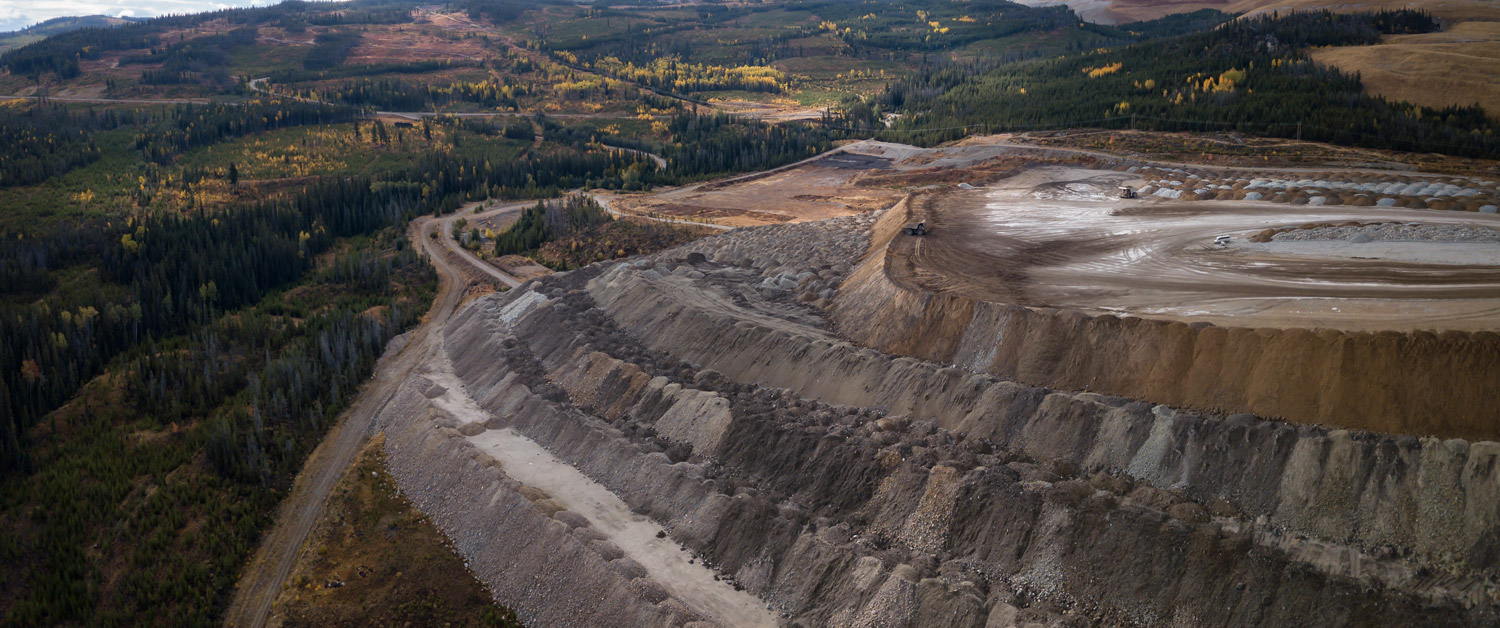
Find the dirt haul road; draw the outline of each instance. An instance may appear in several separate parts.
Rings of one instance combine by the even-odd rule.
[[[425,216],[413,222],[408,233],[440,272],[441,291],[422,325],[395,340],[346,415],[309,456],[271,531],[266,534],[241,578],[225,620],[226,627],[259,627],[271,620],[274,603],[328,497],[402,384],[420,373],[442,372],[446,359],[440,337],[476,272],[512,289],[525,283],[473,255],[452,238],[452,226],[458,218],[482,219],[523,210],[531,203],[510,203],[474,213],[472,204],[440,220]],[[734,590],[673,542],[656,536],[660,526],[631,512],[628,506],[562,463],[543,456],[536,445],[516,435],[491,453],[504,460],[507,452],[531,469],[539,462],[549,469],[547,478],[522,477],[560,492],[559,500],[587,514],[617,544],[700,613],[731,620],[730,625],[774,625],[753,597]]]
[[[224,623],[232,627],[257,627],[265,625],[272,612],[272,606],[331,491],[370,434],[374,421],[400,385],[426,359],[433,337],[440,331],[459,303],[469,283],[468,274],[448,260],[440,245],[461,256],[469,254],[451,240],[451,222],[462,215],[457,213],[441,219],[426,217],[414,221],[408,233],[440,272],[441,289],[423,324],[394,340],[378,364],[372,379],[362,388],[351,407],[307,459],[272,528],[263,539],[240,580]],[[477,266],[506,284],[519,282],[485,263]],[[440,239],[427,236],[434,230],[444,235]],[[503,206],[491,212],[510,209]]]
[[[1391,207],[1313,206],[1241,201],[1188,202],[1162,199],[1118,199],[1115,186],[1135,178],[1131,174],[1076,168],[1035,168],[982,189],[950,191],[916,197],[914,215],[927,218],[932,235],[896,241],[892,248],[892,275],[935,292],[953,293],[989,301],[1247,327],[1317,327],[1350,330],[1491,329],[1500,318],[1500,242],[1491,237],[1352,243],[1346,240],[1252,243],[1248,239],[1263,230],[1321,223],[1421,224],[1437,233],[1456,232],[1500,235],[1500,215]],[[1228,246],[1214,243],[1221,235],[1231,236]]]

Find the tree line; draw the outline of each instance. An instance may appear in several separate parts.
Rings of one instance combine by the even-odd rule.
[[[383,0],[359,0],[331,9],[321,3],[293,0],[266,7],[233,8],[204,13],[167,16],[116,27],[86,28],[57,34],[0,55],[0,66],[17,75],[36,76],[50,71],[65,79],[76,77],[81,72],[79,61],[97,59],[107,52],[127,50],[154,49],[162,45],[161,35],[170,29],[187,27],[220,20],[245,28],[235,29],[233,36],[211,35],[172,44],[162,53],[185,64],[221,61],[218,49],[243,45],[246,31],[252,38],[256,25],[273,24],[288,27],[309,23],[326,25],[368,23],[397,23],[409,20],[409,12],[414,2],[390,2]]]
[[[193,148],[210,145],[225,140],[275,129],[297,126],[342,123],[357,120],[361,114],[357,109],[309,102],[273,100],[251,100],[243,104],[173,105],[161,124],[143,125],[134,142],[146,160],[159,164],[171,163],[180,154]]]
[[[1085,126],[1166,130],[1236,130],[1250,134],[1331,142],[1339,144],[1484,157],[1500,156],[1500,126],[1476,106],[1435,108],[1392,102],[1365,93],[1358,76],[1314,64],[1305,53],[1308,47],[1371,44],[1384,35],[1436,30],[1438,22],[1424,11],[1404,10],[1361,14],[1336,14],[1326,11],[1271,15],[1235,21],[1205,32],[1054,59],[1007,64],[969,76],[962,67],[932,67],[899,81],[874,99],[879,108],[909,113],[879,137],[930,144],[955,139],[972,132]]]
[[[56,624],[197,626],[214,624],[241,566],[305,455],[352,396],[391,336],[415,323],[429,303],[437,278],[431,267],[407,245],[401,227],[387,227],[370,237],[347,239],[348,249],[294,285],[315,290],[304,297],[274,291],[250,307],[226,311],[180,335],[147,338],[110,367],[118,399],[108,407],[90,407],[92,395],[82,394],[77,423],[66,438],[53,438],[34,476],[8,478],[0,492],[6,520],[15,534],[0,549],[14,567],[10,582],[22,583],[0,616],[4,625],[52,625]],[[162,436],[143,444],[131,435],[146,432]]]
[[[38,277],[57,266],[48,263],[59,258],[97,256],[102,281],[114,289],[95,292],[63,307],[0,305],[0,417],[0,449],[6,469],[26,467],[21,436],[43,415],[58,406],[119,353],[144,340],[180,332],[224,310],[245,306],[302,276],[312,259],[337,239],[400,223],[418,213],[447,213],[468,201],[492,197],[539,198],[577,187],[621,187],[627,168],[645,158],[613,151],[560,151],[497,163],[478,157],[434,151],[415,158],[408,169],[388,175],[329,178],[309,185],[287,201],[272,201],[191,215],[154,215],[105,229],[105,236],[74,241],[75,231],[65,228],[21,239],[9,238],[0,243],[0,268],[29,281],[0,289],[0,296],[24,286],[41,287],[47,281]]]
[[[324,70],[342,65],[354,49],[362,41],[363,34],[355,31],[330,31],[316,35],[314,39],[314,45],[303,61],[303,66],[306,70],[313,71]]]
[[[0,188],[38,183],[93,162],[100,157],[100,151],[93,138],[94,133],[134,123],[141,118],[131,111],[89,109],[76,113],[63,106],[42,103],[31,107],[0,107],[0,145],[6,148],[0,155]]]
[[[560,201],[549,202],[541,201],[524,211],[516,222],[495,237],[494,250],[496,255],[520,254],[533,251],[545,243],[583,231],[613,219],[592,197],[580,194],[570,196]]]
[[[775,124],[744,120],[727,114],[699,115],[685,113],[674,116],[667,124],[672,140],[659,150],[667,162],[667,175],[688,179],[773,168],[813,156],[831,149],[833,140],[844,135],[835,130],[797,123]]]

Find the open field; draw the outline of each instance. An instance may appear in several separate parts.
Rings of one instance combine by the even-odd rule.
[[[867,212],[886,207],[901,197],[899,192],[874,187],[864,188],[853,186],[855,179],[867,169],[880,169],[881,159],[855,155],[845,156],[835,155],[787,168],[762,176],[745,177],[738,182],[717,182],[690,186],[654,195],[616,195],[610,204],[625,213],[716,224],[736,227],[810,221]]]
[[[1324,48],[1312,52],[1313,59],[1320,63],[1334,66],[1346,72],[1359,73],[1368,91],[1394,101],[1404,101],[1435,107],[1478,104],[1493,116],[1500,115],[1500,21],[1469,21],[1458,23],[1439,33],[1391,36],[1379,45],[1370,46]]]
[[[369,440],[336,487],[278,601],[276,611],[266,625],[283,627],[369,624],[396,625],[412,622],[499,628],[519,628],[519,624],[504,608],[499,608],[468,571],[440,531],[397,492],[381,453],[384,438],[377,436]]]

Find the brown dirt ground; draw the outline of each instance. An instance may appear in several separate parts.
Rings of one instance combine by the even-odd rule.
[[[471,626],[520,627],[512,612],[495,604],[483,586],[476,580],[439,530],[398,492],[384,465],[383,435],[370,440],[337,487],[278,601],[270,625],[275,626]]]
[[[1149,20],[1172,14],[1189,12],[1205,8],[1211,8],[1231,13],[1254,14],[1281,11],[1327,9],[1337,11],[1368,11],[1417,7],[1430,11],[1442,19],[1453,21],[1470,20],[1500,20],[1500,5],[1490,0],[1429,0],[1421,2],[1412,2],[1408,0],[1199,0],[1178,1],[1174,0],[1115,0],[1106,4],[1099,17],[1106,17],[1120,23],[1138,20]],[[1068,2],[1084,9],[1093,2]],[[1086,17],[1092,17],[1092,12],[1085,10]]]
[[[1493,440],[1496,435],[1492,384],[1500,373],[1495,357],[1500,337],[1490,331],[1347,331],[1339,329],[1267,328],[1229,321],[1230,326],[1190,325],[1183,321],[1001,305],[980,316],[981,302],[953,282],[991,287],[983,299],[1004,301],[1006,294],[1038,287],[1028,283],[1024,272],[987,259],[947,260],[936,273],[930,258],[942,232],[963,240],[966,228],[937,221],[932,235],[918,241],[894,234],[902,223],[916,218],[903,211],[888,214],[876,228],[877,243],[892,242],[883,259],[876,257],[846,283],[833,316],[842,331],[856,341],[884,351],[952,364],[964,344],[994,343],[978,368],[1008,379],[1065,389],[1094,391],[1215,412],[1249,412],[1290,421],[1388,433]],[[1059,251],[1039,248],[1018,260],[1021,265],[1043,259]]]
[[[702,186],[702,191],[690,189],[650,197],[622,195],[613,201],[615,207],[627,213],[656,215],[680,219],[701,220],[737,227],[812,221],[865,212],[888,207],[902,196],[899,191],[877,187],[856,185],[856,180],[866,171],[826,166],[814,163],[761,177],[721,186],[712,184]]]
[[[1268,168],[1299,167],[1378,168],[1391,169],[1412,166],[1424,172],[1470,175],[1492,177],[1500,173],[1500,162],[1427,153],[1411,153],[1342,146],[1306,141],[1247,136],[1234,133],[1202,134],[1198,133],[1113,130],[1078,130],[1019,134],[1004,138],[1011,141],[1053,147],[1077,148],[1142,159],[1221,166]],[[991,142],[993,137],[975,137],[960,141],[958,145]]]
[[[432,60],[468,61],[496,55],[495,51],[486,48],[482,39],[458,39],[443,35],[443,29],[431,24],[399,24],[393,25],[372,26],[365,32],[360,44],[351,53],[347,64],[362,64],[397,63]]]
[[[517,255],[506,255],[495,259],[492,263],[503,271],[523,281],[539,278],[552,273],[553,271],[527,258]]]

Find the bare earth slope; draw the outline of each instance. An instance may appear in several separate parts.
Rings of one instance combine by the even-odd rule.
[[[1496,523],[1500,521],[1496,444],[1387,437],[1284,424],[1249,416],[1213,416],[1089,393],[1057,392],[864,348],[838,338],[816,302],[820,292],[853,280],[853,266],[900,215],[887,213],[736,231],[634,262],[592,266],[477,300],[458,314],[422,378],[408,382],[381,420],[400,487],[442,527],[502,602],[515,606],[529,625],[751,625],[765,621],[812,626],[1013,626],[1035,621],[1073,625],[1373,626],[1476,625],[1496,620]],[[629,533],[586,501],[596,485],[660,527],[682,548],[715,570],[708,580],[642,559]],[[587,489],[553,483],[551,492],[525,479],[539,458],[578,470]],[[714,581],[731,582],[771,608],[761,619],[727,594],[701,595]]]
[[[1499,360],[1493,332],[1385,333],[1381,344],[1347,339],[1355,332],[1189,325],[1199,305],[1224,305],[1211,290],[1163,304],[1132,303],[1132,291],[1180,291],[1172,282],[1089,293],[1090,303],[1061,303],[1074,290],[1048,290],[1060,278],[1109,277],[1112,265],[1091,261],[1065,275],[1049,275],[1083,258],[1032,245],[1097,227],[1127,246],[1082,248],[1105,258],[1188,269],[1210,253],[1209,230],[1180,232],[1178,224],[1221,212],[1239,241],[1269,221],[1290,247],[1351,226],[1299,224],[1339,212],[1487,228],[1496,182],[1484,178],[1357,171],[1212,169],[980,141],[933,150],[871,142],[844,147],[839,162],[864,164],[839,185],[905,188],[917,194],[881,211],[735,230],[654,255],[546,276],[470,301],[401,352],[401,376],[376,382],[386,402],[372,414],[396,485],[445,535],[489,592],[534,627],[895,626],[1470,626],[1500,622],[1500,446],[1484,431],[1474,441],[1413,436],[1427,429],[1475,429],[1468,393],[1485,397]],[[1266,399],[1293,398],[1317,408],[1341,408],[1353,398],[1284,385],[1328,369],[1355,383],[1390,376],[1383,359],[1402,361],[1419,386],[1369,385],[1366,397],[1388,388],[1437,407],[1395,413],[1416,420],[1364,432],[1269,419],[1243,411]],[[1142,394],[1134,399],[1077,376],[1174,370],[1162,381],[1219,382],[1232,410],[1214,413]],[[1031,249],[1030,261],[982,266],[915,254],[945,246],[981,254]],[[1211,252],[1249,263],[1219,271],[1254,274],[1265,256],[1304,253],[1246,248]],[[1293,318],[1289,309],[1223,307],[1219,320]],[[1438,362],[1429,342],[1475,343],[1468,361]],[[1115,180],[1145,186],[1147,198],[1125,203],[1108,196]],[[916,214],[931,220],[925,240],[899,233]],[[1344,326],[1403,318],[1330,313]],[[694,191],[705,205],[735,183]],[[1432,233],[1404,224],[1359,233]],[[1452,301],[1499,299],[1486,288]],[[953,174],[980,187],[958,189]],[[1240,365],[1270,373],[1258,381]]]

